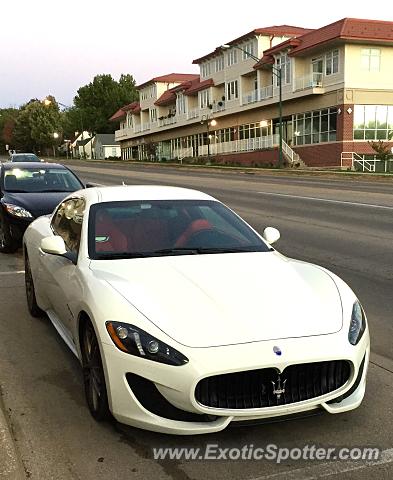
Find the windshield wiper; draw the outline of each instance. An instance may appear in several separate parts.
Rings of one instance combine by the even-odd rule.
[[[137,253],[123,252],[119,252],[121,253],[117,253],[99,254],[99,255],[97,259],[102,260],[127,259],[138,258],[145,258],[151,256],[151,254],[149,253]]]
[[[197,254],[199,253],[197,248],[188,248],[178,247],[180,248],[173,247],[175,248],[170,248],[157,250],[150,252],[152,256],[153,255],[182,255],[193,254]]]
[[[241,247],[233,247],[235,248],[227,247],[228,248],[222,247],[202,247],[200,248],[196,248],[197,253],[201,254],[228,253],[246,253],[262,251],[257,247],[247,247],[249,248]]]
[[[5,190],[6,193],[32,193],[28,191],[15,189],[16,190]]]

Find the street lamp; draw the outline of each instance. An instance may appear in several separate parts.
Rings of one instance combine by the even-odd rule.
[[[202,115],[200,123],[203,125],[206,121],[207,131],[207,137],[208,157],[208,163],[210,163],[210,142],[211,138],[210,131],[210,126],[214,126],[213,127],[217,125],[217,121],[215,119],[209,120],[209,115],[207,114],[203,114],[205,115]]]
[[[85,146],[83,142],[84,138],[84,131],[82,115],[81,111],[77,109],[79,116],[81,131],[82,138],[83,156],[85,160],[85,156],[86,158]],[[47,97],[43,100],[43,102],[45,106],[49,106],[53,103],[51,99]],[[73,108],[72,106],[66,105],[56,100],[56,103],[61,106],[65,109],[67,110]]]
[[[274,65],[272,65],[272,73],[276,76],[279,89],[279,159],[278,166],[281,167],[283,163],[283,132],[282,109],[282,72],[281,68]],[[225,44],[221,46],[221,49],[225,49],[236,48],[247,54],[251,58],[258,62],[260,61],[260,58],[250,53],[246,50],[236,45],[231,45]]]

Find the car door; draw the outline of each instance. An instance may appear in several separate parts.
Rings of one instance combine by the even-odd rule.
[[[65,257],[48,254],[43,254],[42,259],[42,264],[46,279],[48,296],[52,308],[50,314],[55,315],[55,320],[59,321],[70,336],[72,331],[73,315],[69,305],[71,300],[75,300],[77,296],[81,294],[82,288],[80,284],[77,269],[77,265]],[[52,230],[54,235],[58,235],[62,237],[68,250],[73,253],[76,259],[78,257],[85,203],[84,198],[73,198],[65,201],[58,207],[53,216],[51,224]]]

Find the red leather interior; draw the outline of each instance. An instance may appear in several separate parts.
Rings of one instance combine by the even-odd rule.
[[[106,239],[103,241],[96,241],[96,252],[126,252],[128,248],[128,244],[126,235],[120,229],[106,213],[101,212],[97,215],[96,224],[96,228],[95,233],[96,237],[103,237]]]
[[[181,247],[185,246],[192,235],[200,231],[209,230],[213,228],[211,223],[204,219],[197,219],[192,222],[188,227],[180,236],[175,243],[175,247]]]

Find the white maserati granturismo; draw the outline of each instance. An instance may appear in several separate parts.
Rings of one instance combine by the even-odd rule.
[[[40,217],[29,226],[24,237],[25,278],[28,308],[33,316],[47,315],[65,342],[80,361],[84,374],[86,400],[92,415],[98,420],[114,417],[121,423],[156,431],[175,434],[197,434],[221,431],[232,422],[251,421],[315,410],[338,413],[357,408],[364,397],[370,346],[366,316],[359,301],[347,284],[334,274],[319,266],[285,257],[271,246],[280,236],[278,230],[268,226],[261,236],[228,207],[209,195],[189,189],[155,186],[119,186],[94,188],[73,193],[60,204],[51,216]]]

